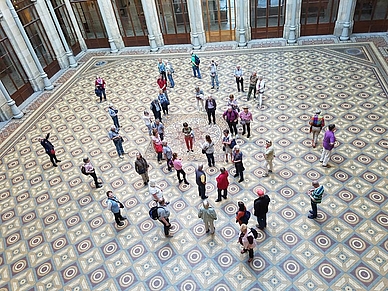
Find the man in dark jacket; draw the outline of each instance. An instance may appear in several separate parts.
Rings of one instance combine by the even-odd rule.
[[[266,215],[268,211],[268,206],[270,202],[270,199],[268,195],[265,195],[263,190],[258,188],[257,193],[259,197],[254,201],[254,214],[257,218],[257,223],[258,221],[257,227],[262,230],[267,226]]]
[[[208,117],[209,125],[211,125],[211,118],[213,119],[213,123],[216,124],[215,115],[217,105],[216,102],[211,95],[207,97],[209,98],[205,100],[205,109],[207,113]]]
[[[206,175],[204,171],[203,170],[203,165],[199,165],[197,170],[196,171],[196,182],[198,186],[198,188],[199,196],[202,198],[200,199],[205,199],[209,197],[207,196],[206,195]]]
[[[39,137],[38,140],[40,143],[45,149],[46,154],[48,154],[52,163],[54,167],[57,167],[57,164],[55,164],[62,161],[58,160],[55,154],[55,150],[53,144],[49,141],[48,141],[50,134],[49,132],[46,136],[46,138]]]

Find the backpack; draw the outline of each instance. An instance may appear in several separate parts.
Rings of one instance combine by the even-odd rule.
[[[232,139],[231,144],[230,142],[229,146],[232,150],[234,147],[234,145],[235,147],[237,143],[236,143],[235,139]]]
[[[198,66],[200,64],[200,60],[198,56],[196,55],[194,55],[194,63]]]
[[[258,237],[258,233],[256,229],[252,228],[250,228],[250,231],[255,239],[259,238]]]
[[[169,102],[166,96],[164,95],[166,94],[161,94],[163,95],[159,95],[160,99],[160,103],[162,104],[166,104],[169,105]]]
[[[247,210],[246,210],[244,215],[241,219],[242,222],[246,224],[248,224],[248,222],[251,216],[251,213]]]
[[[158,210],[160,208],[164,208],[162,207],[155,206],[153,207],[149,210],[149,214],[150,218],[154,219],[152,220],[157,220],[159,219]]]
[[[83,166],[82,164],[81,169],[82,174],[87,175],[89,174],[87,172],[86,174],[86,169],[84,165]]]

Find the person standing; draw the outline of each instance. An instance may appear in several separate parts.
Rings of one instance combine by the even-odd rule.
[[[228,157],[229,154],[230,156],[230,160],[233,161],[232,153],[233,149],[233,146],[231,146],[232,142],[234,141],[235,144],[235,141],[230,134],[228,129],[225,129],[223,132],[224,135],[222,140],[223,146],[223,150],[225,153],[225,162],[227,163],[229,162]]]
[[[118,114],[118,109],[115,108],[112,103],[110,103],[108,108],[108,112],[112,119],[114,123],[114,125],[116,128],[120,128],[121,126],[119,125]]]
[[[263,107],[262,106],[262,97],[264,93],[265,89],[265,82],[263,78],[264,77],[260,75],[258,78],[257,84],[256,87],[257,87],[256,89],[258,93],[259,97],[259,108]],[[255,94],[254,97],[255,98],[256,98]]]
[[[211,95],[209,95],[205,102],[205,109],[207,113],[208,117],[209,125],[211,125],[211,117],[212,117],[214,125],[216,124],[215,114],[216,110],[216,102]]]
[[[187,148],[187,152],[194,152],[193,147],[194,133],[191,127],[190,128],[186,122],[184,122],[183,125],[182,133],[184,134],[185,143]]]
[[[265,162],[264,166],[267,171],[268,172],[263,173],[262,177],[268,177],[269,173],[272,173],[273,171],[273,159],[275,156],[273,144],[271,140],[267,139],[266,142],[266,149],[264,154]]]
[[[248,223],[250,217],[250,213],[246,208],[245,204],[241,201],[239,201],[238,204],[238,210],[236,214],[236,223],[239,223],[239,225],[245,224],[249,224]]]
[[[205,142],[202,146],[202,150],[206,155],[209,167],[215,166],[214,151],[214,143],[209,135],[206,135],[205,138],[206,141]]]
[[[247,133],[247,138],[250,138],[250,124],[253,119],[252,113],[248,111],[248,106],[246,105],[243,106],[243,110],[244,111],[240,112],[240,122],[243,128],[243,132],[242,135],[245,135],[246,131]]]
[[[106,83],[104,79],[99,76],[97,76],[95,82],[95,89],[96,95],[100,97],[100,103],[102,102],[102,98],[103,96],[105,101],[107,100],[106,95]],[[98,95],[97,93],[98,91]]]
[[[152,123],[152,128],[153,130],[156,129],[159,135],[161,141],[162,140],[163,142],[164,138],[164,126],[162,122],[158,119],[157,118],[153,124]]]
[[[238,92],[240,92],[240,84],[241,86],[241,91],[244,92],[243,73],[243,72],[240,65],[237,65],[235,70],[234,71],[234,78],[235,76]]]
[[[167,166],[169,172],[173,171],[172,170],[172,156],[173,154],[171,148],[168,146],[167,141],[163,141],[162,143],[163,147],[163,153],[166,158]]]
[[[152,140],[154,149],[157,155],[157,160],[160,165],[162,163],[162,159],[163,147],[162,142],[159,136],[157,129],[153,129],[153,133]]]
[[[253,90],[253,96],[256,96],[256,85],[258,80],[257,73],[258,72],[253,72],[251,76],[250,75],[249,91],[248,89],[247,101],[249,101],[252,93]]]
[[[317,204],[321,203],[323,194],[324,194],[324,189],[323,185],[320,185],[318,181],[314,180],[312,183],[312,185],[314,188],[308,190],[308,194],[310,197],[312,210],[310,211],[310,215],[308,215],[308,218],[313,219],[315,219],[317,216]]]
[[[144,121],[146,126],[147,126],[149,134],[149,136],[152,136],[152,124],[151,126],[152,121],[151,117],[148,111],[146,109],[143,114],[143,117],[142,117]]]
[[[229,95],[229,99],[227,103],[228,108],[229,106],[233,108],[232,109],[236,111],[237,112],[239,112],[240,111],[237,100],[236,99],[234,95],[232,94]]]
[[[117,128],[113,125],[110,130],[108,136],[109,134],[109,138],[113,141],[117,151],[119,157],[122,158],[123,158],[125,153],[122,146],[123,138],[119,133],[119,129]]]
[[[311,117],[309,122],[310,128],[310,133],[311,131],[313,135],[312,142],[312,147],[315,148],[317,143],[318,137],[322,129],[325,125],[325,121],[323,116],[321,115],[321,111],[320,109],[316,109],[315,112],[315,114]]]
[[[163,59],[158,59],[158,70],[161,77],[165,80],[167,80],[166,71],[165,63],[161,60]]]
[[[196,181],[198,188],[199,195],[203,200],[207,198],[209,197],[207,196],[206,195],[206,175],[204,171],[203,170],[203,165],[199,165],[196,171]]]
[[[258,225],[257,223],[256,226],[257,227],[262,230],[267,227],[267,221],[266,217],[268,210],[268,206],[270,202],[270,197],[264,193],[263,189],[259,189],[258,188],[257,193],[259,197],[258,198],[254,200],[254,214],[257,218]]]
[[[243,156],[242,151],[241,153],[240,148],[238,145],[234,146],[233,153],[232,152],[233,162],[235,166],[236,172],[237,173],[233,176],[236,177],[240,176],[240,178],[238,182],[243,182],[244,180],[243,171],[245,170],[242,162]]]
[[[85,175],[89,175],[93,177],[95,185],[96,188],[100,188],[102,187],[102,183],[99,183],[98,180],[95,170],[95,169],[91,163],[89,158],[87,157],[86,156],[83,160],[84,164],[81,168],[81,172]]]
[[[169,206],[168,205],[164,198],[161,198],[159,201],[158,210],[157,208],[158,216],[158,220],[163,224],[164,228],[164,233],[166,237],[172,237],[174,236],[170,234],[171,225],[172,226],[169,220],[170,212],[167,206]]]
[[[252,232],[249,228],[249,231],[248,228],[246,224],[242,224],[240,227],[241,234],[240,232],[238,243],[239,242],[243,247],[242,251],[241,249],[241,254],[243,254],[247,252],[249,253],[249,257],[248,262],[252,262],[252,261],[254,257],[254,249],[256,246],[256,241]]]
[[[136,153],[135,167],[135,171],[141,176],[145,186],[146,185],[147,185],[149,181],[148,170],[149,166],[146,160],[142,156],[140,152]]]
[[[186,179],[186,174],[184,170],[183,171],[182,159],[180,158],[178,158],[178,154],[177,153],[173,153],[172,161],[174,169],[176,170],[177,176],[179,183],[179,184],[183,182],[183,180],[186,185],[189,185],[189,183]],[[181,180],[181,176],[182,174],[182,178]]]
[[[158,97],[158,99],[161,105],[162,109],[164,115],[168,115],[168,105],[170,105],[170,102],[167,96],[163,91],[164,90],[160,89]]]
[[[114,196],[112,191],[107,191],[106,194],[108,198],[107,199],[107,206],[108,210],[112,211],[112,212],[114,215],[116,224],[119,226],[123,226],[124,224],[122,221],[128,218],[122,216],[121,213],[120,208],[124,208],[124,205],[118,200],[116,196]]]
[[[171,63],[166,60],[165,61],[165,66],[168,79],[170,83],[170,88],[174,88],[175,87],[175,83],[173,77],[173,73],[175,73],[175,72]]]
[[[218,197],[216,201],[215,199],[215,202],[219,202],[222,201],[221,197],[224,197],[222,198],[227,199],[227,189],[229,185],[228,176],[228,171],[223,167],[221,167],[220,170],[221,173],[218,175],[216,179],[217,183],[217,187]],[[223,196],[222,194],[223,191]]]
[[[237,139],[238,137],[237,125],[238,119],[238,115],[237,111],[233,110],[233,109],[230,105],[227,110],[223,113],[223,117],[229,126],[230,132],[233,136],[233,133]]]
[[[162,117],[161,114],[162,108],[159,102],[158,98],[157,98],[153,100],[150,105],[150,109],[153,113],[155,119],[160,119],[158,120],[162,121]]]
[[[46,154],[49,155],[51,161],[54,167],[57,167],[57,163],[62,161],[56,157],[56,151],[55,153],[54,145],[48,140],[50,136],[50,133],[48,133],[45,138],[39,137],[38,140],[42,146],[43,147],[44,147]]]
[[[203,111],[204,109],[204,99],[205,99],[203,90],[201,89],[197,86],[195,89],[196,99],[197,103],[197,107],[198,111]]]
[[[213,60],[212,60],[209,66],[210,73],[211,79],[211,84],[212,88],[210,89],[214,89],[216,84],[216,88],[218,91],[219,87],[218,75],[217,71],[218,63],[217,63]]]
[[[159,87],[163,92],[166,96],[168,99],[167,88],[167,83],[166,79],[163,78],[162,75],[159,75],[158,80],[157,78],[157,83]]]
[[[158,204],[161,199],[164,199],[163,192],[161,188],[157,185],[155,181],[151,180],[149,184],[149,194],[153,196],[154,201]],[[166,202],[166,205],[170,204],[168,203],[170,202]]]
[[[321,164],[322,162],[322,167],[328,167],[328,162],[330,158],[332,149],[334,148],[335,140],[336,142],[335,133],[336,129],[335,124],[329,124],[328,129],[325,133],[323,141],[323,148],[322,153],[320,159]]]
[[[208,200],[206,199],[201,203],[203,204],[200,208],[198,214],[198,218],[202,218],[203,221],[205,225],[205,229],[206,233],[209,233],[214,234],[215,232],[214,221],[217,220],[217,215],[214,208],[210,206]]]
[[[191,54],[191,63],[194,77],[197,77],[197,75],[199,79],[201,79],[201,75],[199,65],[200,67],[200,60],[198,56],[192,51]]]

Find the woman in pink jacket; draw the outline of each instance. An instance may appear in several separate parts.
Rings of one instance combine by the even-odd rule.
[[[173,153],[172,160],[173,166],[177,173],[177,176],[180,184],[181,182],[182,184],[183,180],[186,185],[189,185],[188,181],[186,179],[186,174],[184,170],[183,169],[182,163],[182,159],[177,157],[178,155],[177,153]],[[183,179],[181,179],[181,178],[181,173],[183,177]]]

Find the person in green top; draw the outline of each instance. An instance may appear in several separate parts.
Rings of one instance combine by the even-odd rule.
[[[310,215],[307,217],[314,220],[317,216],[317,204],[321,203],[323,194],[324,194],[324,189],[323,185],[319,185],[319,182],[315,180],[312,183],[313,189],[308,190],[308,195],[310,196],[312,209],[310,212]]]
[[[197,77],[200,79],[201,79],[201,75],[199,67],[200,63],[200,60],[198,56],[192,51],[191,54],[191,63],[194,76],[195,77],[199,76]]]

